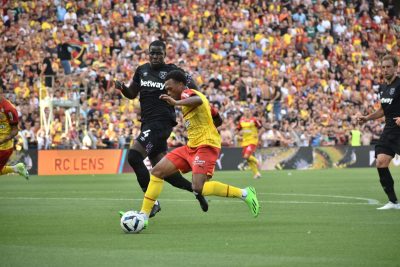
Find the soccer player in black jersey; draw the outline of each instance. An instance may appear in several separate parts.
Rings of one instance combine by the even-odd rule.
[[[173,70],[182,70],[173,64],[166,64],[164,61],[166,54],[166,47],[164,42],[158,40],[153,42],[149,46],[149,63],[141,65],[136,69],[133,79],[128,87],[119,81],[115,81],[116,88],[121,90],[122,94],[129,99],[135,99],[140,93],[141,119],[141,132],[128,153],[128,162],[133,169],[136,175],[143,192],[146,192],[150,179],[149,173],[143,161],[148,156],[153,167],[166,155],[167,149],[167,140],[176,124],[176,116],[174,107],[169,105],[164,101],[159,99],[160,95],[167,93],[165,89],[164,81],[167,73]],[[187,180],[178,172],[168,177],[165,177],[165,181],[176,187],[192,192],[192,184]],[[196,195],[203,211],[208,211],[208,204],[206,200],[201,194]],[[188,74],[188,88],[198,89],[193,80]],[[154,206],[150,217],[154,216],[160,209],[158,201]]]
[[[394,188],[394,181],[388,168],[391,161],[396,154],[400,155],[400,78],[397,74],[398,61],[396,57],[391,55],[387,55],[382,58],[381,65],[382,73],[386,82],[380,85],[379,90],[379,95],[381,106],[377,111],[366,116],[360,116],[356,119],[361,123],[371,120],[377,119],[385,116],[385,127],[375,148],[376,165],[382,186],[390,201],[385,205],[379,208],[379,210],[398,209],[400,210],[400,205],[397,199]]]

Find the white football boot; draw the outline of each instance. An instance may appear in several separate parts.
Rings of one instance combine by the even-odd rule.
[[[384,210],[395,209],[399,209],[400,211],[400,205],[389,201],[388,203],[381,207],[377,208],[377,210]]]

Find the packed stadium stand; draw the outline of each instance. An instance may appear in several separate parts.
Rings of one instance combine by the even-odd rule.
[[[262,123],[259,146],[318,146],[351,144],[351,131],[361,131],[361,145],[368,145],[376,141],[383,128],[384,121],[371,121],[359,128],[354,119],[357,114],[366,114],[377,108],[377,88],[382,79],[377,66],[381,57],[387,53],[400,56],[400,17],[396,1],[359,0],[335,1],[331,0],[231,1],[183,1],[179,0],[149,1],[100,0],[94,1],[12,1],[2,0],[1,4],[0,39],[0,83],[6,98],[16,105],[20,118],[20,129],[17,144],[20,148],[65,149],[126,148],[134,139],[140,130],[140,107],[137,99],[133,101],[123,98],[112,82],[117,79],[129,84],[136,67],[148,60],[146,50],[150,42],[160,38],[168,44],[166,62],[175,64],[192,74],[201,90],[218,109],[225,119],[220,129],[224,146],[237,146],[234,130],[244,106],[249,106]],[[176,146],[185,143],[183,127],[180,120],[170,139],[170,146]]]

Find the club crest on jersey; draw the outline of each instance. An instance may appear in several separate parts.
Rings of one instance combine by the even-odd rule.
[[[395,88],[391,88],[389,92],[390,95],[393,95],[395,91]]]
[[[144,72],[143,75],[143,76],[147,76],[148,74],[148,72]]]
[[[159,76],[160,78],[164,80],[167,74],[168,73],[164,71],[160,71]]]

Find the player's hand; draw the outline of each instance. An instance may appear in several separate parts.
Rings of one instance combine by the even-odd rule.
[[[400,127],[400,117],[396,117],[394,118],[396,125]]]
[[[158,97],[162,100],[166,101],[169,104],[173,106],[177,105],[176,104],[176,100],[169,96],[170,95],[163,94]]]
[[[359,124],[362,124],[368,121],[368,120],[367,116],[358,116],[357,119],[356,119]]]
[[[121,82],[117,80],[114,80],[114,84],[116,89],[121,90],[124,88],[124,84]]]

